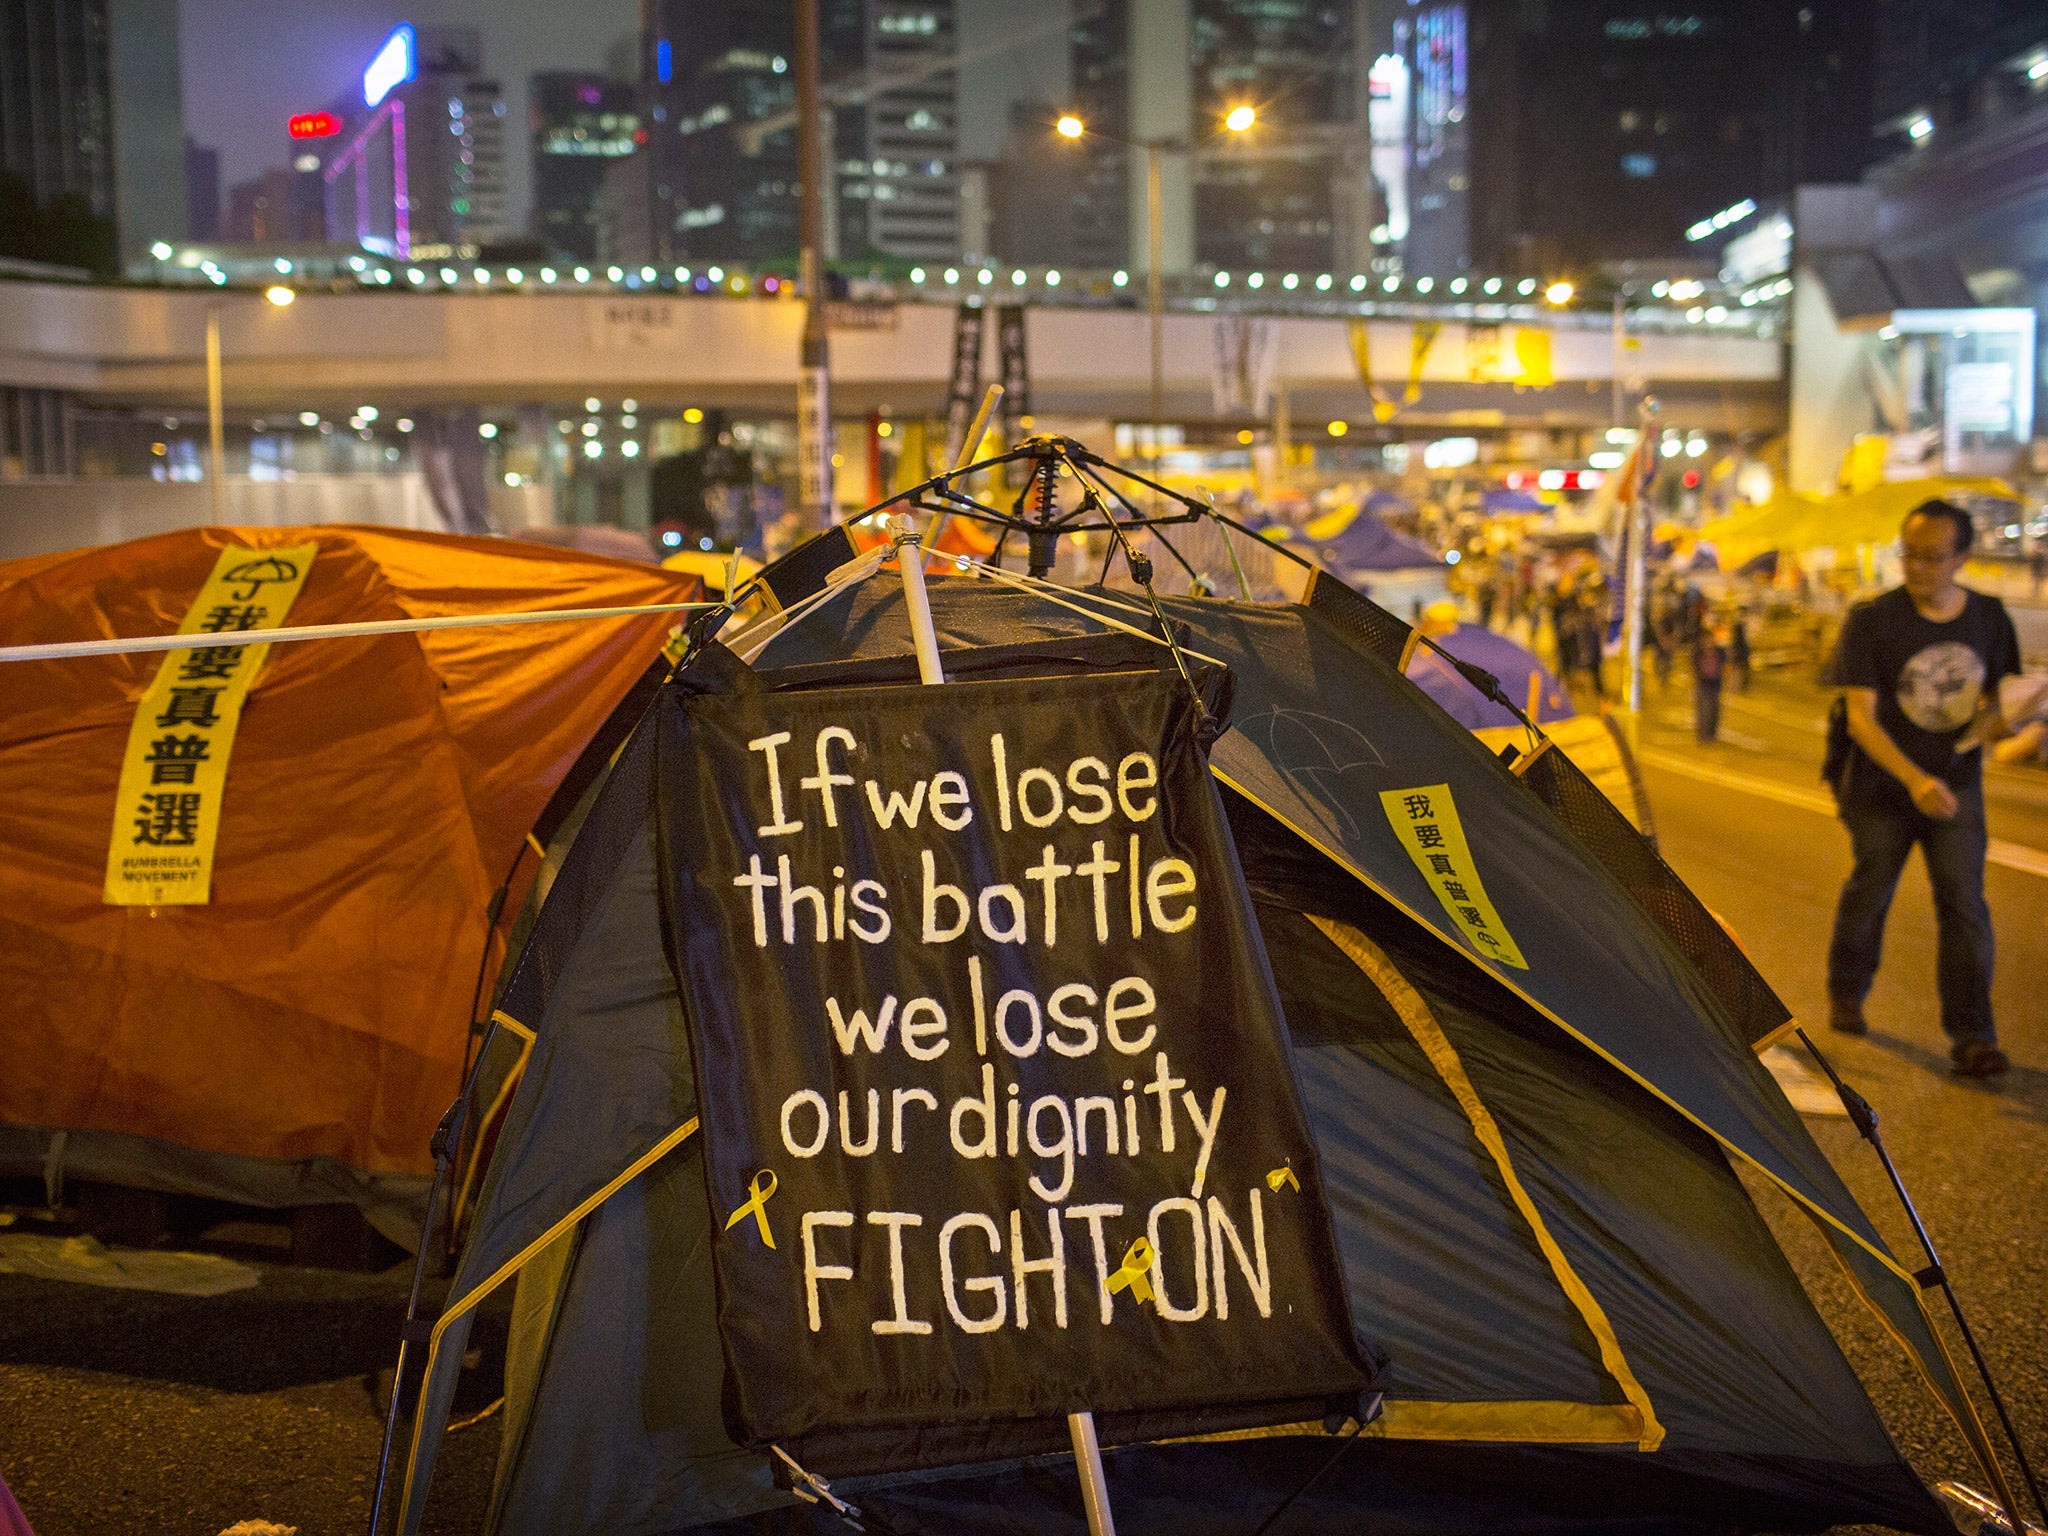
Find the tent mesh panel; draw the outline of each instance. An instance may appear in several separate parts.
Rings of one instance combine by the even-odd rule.
[[[1622,813],[1562,751],[1554,748],[1539,753],[1521,775],[1522,782],[1563,822],[1583,848],[1629,892],[1693,966],[1752,1046],[1789,1020],[1789,1011],[1728,933]]]
[[[1397,670],[1412,627],[1324,571],[1311,575],[1305,605]]]

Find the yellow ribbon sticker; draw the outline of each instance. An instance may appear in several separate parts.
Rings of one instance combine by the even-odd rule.
[[[771,1250],[776,1247],[765,1212],[765,1203],[775,1193],[778,1186],[777,1178],[772,1170],[764,1169],[755,1175],[750,1184],[750,1198],[730,1215],[725,1226],[728,1231],[748,1215],[753,1215],[764,1244]]]
[[[1277,1192],[1284,1186],[1292,1187],[1297,1193],[1301,1191],[1298,1180],[1289,1160],[1279,1167],[1270,1171],[1266,1176],[1266,1182],[1270,1190]]]
[[[1109,1277],[1107,1289],[1112,1295],[1126,1288],[1130,1288],[1135,1302],[1142,1304],[1154,1300],[1154,1292],[1148,1275],[1156,1256],[1147,1238],[1139,1236],[1130,1246],[1119,1269]]]
[[[232,750],[242,709],[268,653],[266,643],[168,651],[135,711],[119,781],[103,887],[105,904],[161,906],[207,904]],[[311,543],[262,551],[233,545],[225,549],[178,628],[180,634],[221,634],[280,627],[297,598],[319,548]]]
[[[1391,826],[1458,929],[1479,955],[1518,970],[1529,967],[1492,905],[1477,870],[1448,784],[1382,791],[1383,808]]]

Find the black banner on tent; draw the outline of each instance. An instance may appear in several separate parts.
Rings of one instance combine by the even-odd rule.
[[[957,310],[952,364],[947,409],[947,467],[951,465],[960,452],[979,406],[981,391],[981,360],[983,333],[983,312],[979,306],[962,303]]]
[[[1367,1386],[1273,984],[1183,683],[1147,672],[767,694],[740,673],[730,693],[669,692],[660,733],[662,876],[698,1076],[729,1428],[741,1444],[781,1443],[813,1470],[866,1471],[1063,1447],[1063,1415],[1092,1408],[1107,1440],[1297,1420]]]
[[[1024,421],[1032,415],[1026,329],[1026,309],[1020,305],[1005,305],[997,309],[997,333],[1000,380],[1004,389],[1001,405],[1005,427],[1005,441],[1013,445],[1022,438]]]

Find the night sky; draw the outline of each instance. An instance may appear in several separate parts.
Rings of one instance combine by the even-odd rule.
[[[343,0],[182,0],[180,26],[182,85],[187,133],[200,143],[221,149],[223,206],[228,188],[290,159],[285,120],[295,112],[317,110],[354,83],[380,43],[398,22],[476,26],[482,31],[485,70],[499,81],[508,103],[506,156],[513,225],[524,229],[530,201],[526,82],[531,73],[551,69],[601,69],[610,48],[637,27],[637,0]],[[956,0],[961,45],[974,59],[962,73],[962,154],[969,160],[993,158],[1000,148],[1010,100],[1030,96],[1053,98],[1064,93],[1068,65],[1058,32],[1045,33],[1046,7],[1019,7],[1010,0]],[[1036,35],[1027,46],[990,52],[996,40],[1026,28]]]

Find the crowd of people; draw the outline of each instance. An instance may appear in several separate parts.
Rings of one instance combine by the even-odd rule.
[[[1625,660],[1618,654],[1625,623],[1621,594],[1590,552],[1561,557],[1537,554],[1481,559],[1459,584],[1482,625],[1515,635],[1552,664],[1559,678],[1590,707],[1620,702],[1626,691]],[[1701,741],[1716,740],[1722,689],[1747,690],[1754,661],[1752,642],[1760,605],[1730,593],[1711,598],[1699,583],[1675,573],[1661,574],[1647,592],[1642,665],[1663,692],[1681,668],[1690,675],[1694,694],[1696,729]],[[1804,642],[1814,641],[1811,625]]]
[[[1665,693],[1682,666],[1691,676],[1693,730],[1702,745],[1718,739],[1723,693],[1750,687],[1758,627],[1773,626],[1772,660],[1795,661],[1834,692],[1825,773],[1852,844],[1854,869],[1841,894],[1828,953],[1829,1023],[1838,1032],[1860,1035],[1892,896],[1912,848],[1920,847],[1937,897],[1939,1012],[1958,1074],[1987,1078],[2007,1071],[1991,1010],[1992,923],[1985,897],[1984,760],[2041,765],[2048,742],[2048,676],[2025,677],[2014,623],[1997,597],[1958,583],[1976,536],[1967,510],[1932,500],[1909,514],[1899,536],[1901,583],[1849,604],[1847,591],[1782,588],[1667,562],[1648,585],[1642,644],[1643,671]],[[1625,604],[1593,553],[1495,552],[1465,561],[1458,586],[1482,623],[1505,630],[1552,661],[1561,680],[1590,708],[1620,701]]]

